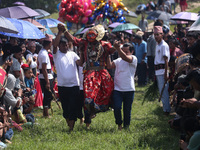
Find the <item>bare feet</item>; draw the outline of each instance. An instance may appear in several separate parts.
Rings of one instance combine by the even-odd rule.
[[[92,119],[96,117],[96,114],[91,114],[90,118]]]
[[[90,128],[90,124],[88,123],[86,123],[86,129],[89,130]]]
[[[118,130],[121,131],[123,129],[122,125],[118,125]]]
[[[80,121],[80,125],[83,125],[84,121],[84,118],[81,118]]]

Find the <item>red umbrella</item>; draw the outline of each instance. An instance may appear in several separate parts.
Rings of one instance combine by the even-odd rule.
[[[28,7],[24,6],[12,6],[14,7],[9,7],[0,9],[0,15],[7,18],[17,18],[15,19],[29,18],[40,15],[40,14],[35,11],[32,9]]]

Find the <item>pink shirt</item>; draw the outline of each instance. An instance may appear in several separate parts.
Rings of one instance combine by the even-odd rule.
[[[184,53],[178,48],[176,46],[174,51],[171,51],[171,56],[175,56],[178,57],[182,55]]]

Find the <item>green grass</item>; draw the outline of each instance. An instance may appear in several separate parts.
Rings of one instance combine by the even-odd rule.
[[[34,113],[37,119],[36,124],[33,128],[24,127],[22,132],[15,131],[12,143],[8,148],[10,150],[36,150],[34,149],[43,150],[134,150],[178,150],[178,145],[179,133],[170,128],[167,122],[172,116],[167,117],[163,115],[162,109],[157,101],[151,102],[145,102],[143,106],[142,104],[144,93],[145,88],[136,88],[135,96],[133,104],[132,111],[130,130],[126,130],[118,131],[115,123],[113,111],[108,111],[103,113],[99,113],[96,118],[92,119],[91,130],[86,130],[84,125],[80,127],[79,121],[77,121],[73,132],[69,133],[68,128],[65,121],[62,116],[62,111],[58,109],[56,103],[53,103],[54,115],[51,119],[45,119],[41,117],[42,113],[42,110],[38,110]]]

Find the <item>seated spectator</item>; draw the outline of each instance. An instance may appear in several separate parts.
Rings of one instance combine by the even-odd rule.
[[[14,52],[13,57],[13,63],[11,67],[10,66],[10,70],[9,72],[14,75],[16,79],[16,83],[15,88],[19,89],[20,87],[21,89],[20,84],[20,79],[19,79],[21,72],[21,65],[19,61],[22,57],[22,51],[21,47],[17,46],[15,46],[12,48]]]
[[[34,81],[32,69],[28,67],[27,67],[23,69],[24,71],[24,77],[25,75],[24,79],[26,87],[30,89],[31,91],[32,89],[33,91],[34,83],[33,79]]]
[[[34,75],[36,76],[37,61],[37,57],[35,56],[34,56],[36,48],[36,44],[35,41],[29,41],[28,45],[28,49],[24,54],[25,57],[27,61],[27,63],[32,69]]]
[[[198,37],[197,33],[192,31],[188,32],[186,36],[187,36],[188,46],[189,48],[193,46],[193,44],[197,41]],[[190,50],[187,51],[190,52]]]
[[[2,137],[0,134],[1,139],[4,139],[2,140],[8,143],[12,143],[10,141],[14,133],[12,129],[11,128],[11,120],[7,111],[1,106],[0,109],[0,131],[2,128],[3,133]]]
[[[184,138],[179,140],[180,148],[183,150],[199,150],[200,148],[200,141],[199,143],[200,135],[200,128],[199,121],[197,119],[193,118],[188,118],[184,123],[184,129],[186,133],[189,138],[189,143]]]

